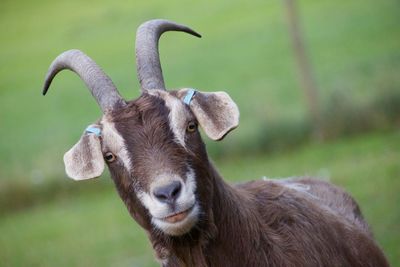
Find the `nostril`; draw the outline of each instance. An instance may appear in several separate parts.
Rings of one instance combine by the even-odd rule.
[[[167,200],[168,196],[163,194],[155,194],[158,199],[163,201],[166,200]]]
[[[180,182],[179,181],[175,181],[166,186],[159,187],[155,189],[154,188],[153,195],[161,202],[168,203],[172,203],[179,197],[182,186]]]
[[[173,198],[177,198],[177,197],[179,194],[181,190],[181,183],[179,182],[178,181],[176,186],[171,193],[171,195]]]

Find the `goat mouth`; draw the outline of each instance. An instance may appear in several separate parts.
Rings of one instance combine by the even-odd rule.
[[[179,222],[185,219],[191,211],[192,210],[194,206],[190,207],[190,208],[180,212],[176,213],[173,214],[162,219],[165,221],[169,223],[174,223]]]

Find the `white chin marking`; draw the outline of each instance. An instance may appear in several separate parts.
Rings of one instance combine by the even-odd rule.
[[[193,207],[189,213],[183,220],[173,223],[168,222],[162,219],[160,219],[153,217],[152,220],[153,225],[155,226],[166,234],[168,235],[175,236],[179,236],[185,234],[190,231],[197,222],[198,221],[199,207],[196,203]]]
[[[186,181],[184,182],[180,176],[172,175],[160,175],[155,178],[150,188],[154,188],[173,181],[180,181],[182,184],[182,188],[179,196],[175,202],[175,209],[172,211],[170,205],[159,201],[153,195],[146,192],[137,192],[137,196],[149,212],[152,218],[152,224],[157,228],[167,234],[177,236],[187,233],[197,222],[199,216],[200,208],[196,200],[195,192],[196,188],[196,184],[194,171],[190,168],[186,175]],[[183,215],[186,210],[187,212],[186,216]],[[174,216],[180,213],[180,215]]]

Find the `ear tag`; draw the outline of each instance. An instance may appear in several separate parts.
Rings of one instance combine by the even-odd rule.
[[[99,137],[101,136],[101,129],[97,127],[91,125],[89,126],[85,129],[85,133],[89,134],[92,133]]]
[[[188,105],[190,105],[190,103],[193,97],[196,93],[196,90],[192,89],[189,89],[186,94],[183,100],[184,103]]]

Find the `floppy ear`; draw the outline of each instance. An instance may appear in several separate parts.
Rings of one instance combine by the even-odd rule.
[[[219,92],[205,93],[197,91],[193,92],[193,89],[183,89],[181,93],[184,98],[184,102],[188,104],[202,128],[209,137],[214,140],[222,140],[229,132],[237,127],[239,123],[239,111],[237,106],[226,92]]]
[[[64,158],[65,169],[68,176],[75,180],[82,180],[94,178],[99,177],[102,173],[104,169],[104,161],[101,149],[101,145],[99,136],[93,133],[85,131],[78,142],[71,149],[65,153]]]

